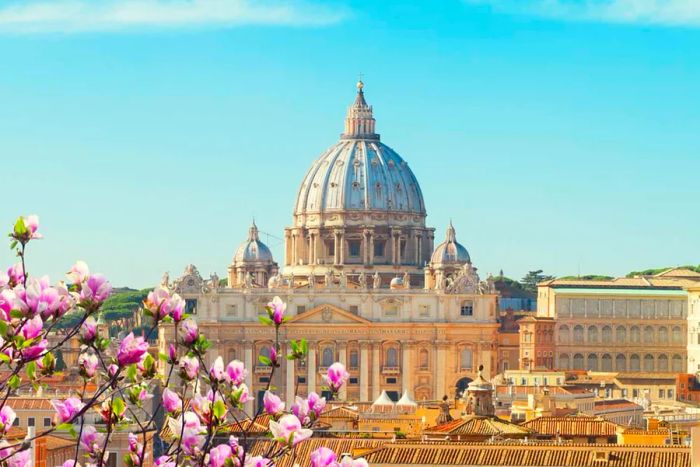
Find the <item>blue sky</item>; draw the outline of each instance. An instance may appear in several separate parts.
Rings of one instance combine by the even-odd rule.
[[[262,230],[279,238],[290,221],[295,194],[308,167],[323,150],[336,141],[359,73],[363,73],[367,100],[373,105],[381,138],[407,160],[421,183],[429,216],[440,240],[450,217],[481,273],[505,271],[516,279],[532,268],[558,275],[595,273],[622,274],[634,269],[700,262],[700,175],[700,5],[694,0],[483,0],[406,2],[386,1],[263,2],[222,0],[42,1],[0,1],[0,158],[5,197],[0,216],[8,230],[17,213],[38,213],[45,237],[31,252],[29,266],[56,279],[77,259],[83,259],[118,285],[147,286],[157,282],[166,270],[177,276],[187,263],[195,263],[204,275],[217,271],[222,277],[253,216]],[[268,238],[278,260],[283,253],[280,239]],[[7,249],[0,256],[6,264],[14,259]]]

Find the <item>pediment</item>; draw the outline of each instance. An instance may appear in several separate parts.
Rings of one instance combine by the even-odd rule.
[[[321,304],[305,312],[290,319],[288,323],[321,324],[370,324],[371,322],[334,305],[328,304]]]

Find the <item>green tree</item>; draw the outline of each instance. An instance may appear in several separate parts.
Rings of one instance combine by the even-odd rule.
[[[525,290],[532,293],[536,293],[537,289],[537,284],[544,281],[550,280],[554,278],[553,276],[543,274],[543,270],[536,270],[534,271],[530,271],[521,279],[520,283]]]

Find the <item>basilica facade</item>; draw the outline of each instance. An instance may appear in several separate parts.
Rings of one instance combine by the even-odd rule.
[[[244,242],[238,247],[228,268],[228,280],[222,281],[215,275],[204,279],[194,265],[187,266],[183,275],[172,282],[165,276],[162,284],[181,294],[201,329],[214,345],[209,358],[240,359],[250,370],[247,383],[257,399],[270,381],[270,368],[258,363],[258,355],[265,354],[275,338],[273,328],[259,324],[258,317],[275,295],[285,300],[290,321],[282,328],[282,348],[287,351],[289,340],[308,339],[310,352],[304,361],[285,362],[272,376],[272,383],[289,401],[294,393],[321,392],[323,372],[336,360],[345,364],[351,376],[340,397],[350,401],[372,401],[384,391],[395,400],[405,393],[416,400],[439,400],[445,395],[453,398],[475,378],[480,364],[488,376],[497,370],[497,294],[491,279],[481,280],[466,248],[458,242],[455,228],[450,224],[436,247],[435,229],[426,224],[427,211],[419,183],[404,158],[379,139],[372,108],[365,100],[363,82],[358,82],[356,98],[349,108],[340,140],[320,155],[303,178],[293,208],[292,223],[284,232],[285,253],[279,265],[259,236],[258,227],[253,223]],[[166,334],[161,337],[166,341],[174,337]]]

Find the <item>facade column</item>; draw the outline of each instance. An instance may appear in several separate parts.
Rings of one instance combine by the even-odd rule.
[[[374,261],[374,251],[375,253],[374,244],[374,232],[370,230],[369,235],[369,259],[368,263],[369,265],[373,265]]]
[[[368,349],[369,343],[364,341],[360,342],[360,395],[359,400],[364,402],[369,400],[369,354]]]
[[[401,368],[402,380],[402,392],[408,392],[409,396],[413,397],[413,371],[412,365],[414,360],[412,358],[412,344],[407,342],[402,344],[402,364]]]
[[[339,353],[339,361],[343,366],[347,367],[347,344],[344,342],[340,344]],[[341,401],[347,401],[347,388],[349,382],[345,384],[340,388],[338,396]]]
[[[295,396],[296,383],[295,376],[295,360],[286,360],[286,399],[288,407],[293,403]],[[285,345],[287,349],[286,353],[290,351],[290,346],[287,342]]]
[[[323,255],[323,241],[321,235],[320,230],[314,231],[314,264],[317,264],[319,260]]]
[[[309,233],[307,237],[307,243],[306,241],[307,249],[307,260],[309,265],[313,265],[313,237],[311,233]]]
[[[316,378],[317,374],[316,359],[316,351],[317,353],[316,343],[309,343],[307,359],[307,368],[308,372],[307,379],[307,398],[309,393],[316,391]]]
[[[244,365],[248,372],[245,379],[245,383],[248,387],[251,395],[254,395],[254,391],[252,381],[253,376],[254,372],[253,361],[253,343],[250,341],[243,341],[244,349]],[[248,413],[252,413],[253,407],[253,401],[251,400],[245,403],[245,409]]]
[[[421,235],[417,232],[416,231],[414,238],[415,244],[414,249],[415,247],[415,264],[420,267],[422,266],[421,255]]]
[[[435,351],[436,358],[435,366],[436,370],[435,383],[435,393],[436,399],[440,400],[446,394],[445,383],[446,357],[446,347],[445,342],[436,342],[436,353]]]
[[[334,265],[338,265],[340,261],[339,259],[340,257],[339,251],[340,249],[340,233],[338,230],[334,230]]]
[[[379,396],[381,391],[380,378],[380,345],[377,341],[372,344],[372,400],[376,400]]]
[[[344,231],[341,231],[340,236],[340,249],[339,260],[339,264],[342,265],[344,264],[345,248],[345,240]]]

